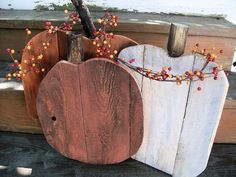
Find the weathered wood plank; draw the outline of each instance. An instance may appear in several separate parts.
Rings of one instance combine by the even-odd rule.
[[[193,81],[189,86],[183,83],[178,89],[176,83],[159,82],[148,79],[144,77],[141,78],[141,90],[144,103],[144,139],[141,147],[138,152],[134,157],[137,160],[145,163],[175,176],[197,176],[205,169],[209,156],[219,122],[224,104],[228,88],[228,82],[224,72],[220,72],[217,82],[212,78],[207,78],[204,82],[200,81]],[[119,56],[130,60],[126,57],[138,58],[139,61],[137,66],[151,69],[154,71],[161,71],[163,66],[172,66],[174,75],[188,71],[194,71],[203,67],[205,60],[199,57],[189,56],[174,58],[169,58],[164,51],[154,46],[146,45],[141,45],[124,49]],[[205,70],[208,74],[216,64],[211,62]],[[198,86],[204,87],[202,92],[197,91]],[[168,108],[171,107],[168,111],[163,108]],[[141,57],[136,54],[142,53]],[[136,51],[141,49],[141,53]],[[137,72],[133,75],[139,75]]]
[[[230,103],[232,103],[232,101],[226,100],[226,107],[224,107],[222,115],[217,132],[214,142],[217,143],[236,143],[236,108],[228,109],[227,106]],[[234,106],[236,103],[236,101],[234,101]]]
[[[216,62],[219,64],[221,64],[227,68],[227,70],[230,70],[230,66],[232,63],[232,61],[236,44],[236,40],[232,38],[223,37],[195,36],[189,34],[187,40],[185,51],[184,55],[191,54],[193,46],[197,43],[199,43],[200,47],[208,49],[212,47],[219,49],[223,49],[224,53],[219,56]],[[25,46],[27,41],[26,38],[25,30],[11,29],[0,29],[0,51],[2,51],[0,54],[0,61],[10,61],[11,59],[5,51],[7,47],[13,48],[17,50],[21,50]],[[163,34],[162,33],[134,32],[125,30],[123,31],[117,30],[116,34],[126,36],[134,40],[140,44],[148,44],[155,45],[166,50],[167,43],[168,39],[168,33]],[[32,30],[32,36],[41,31],[37,30]],[[17,53],[16,58],[20,59],[22,53]],[[132,27],[133,24],[129,24],[129,27]],[[223,34],[230,33],[228,32],[224,32]],[[166,29],[167,33],[169,28]],[[138,26],[134,28],[139,28]]]
[[[142,94],[143,100],[145,122],[144,120],[144,136],[142,145],[137,153],[134,157],[135,159],[148,164],[154,167],[164,171],[170,174],[172,174],[174,168],[175,156],[177,152],[179,138],[186,104],[189,86],[186,84],[179,86],[175,83],[159,82],[148,79],[133,71],[133,75],[138,79]],[[136,58],[134,65],[141,67],[152,69],[154,71],[160,71],[163,66],[171,66],[173,74],[179,73],[183,70],[192,70],[193,64],[193,56],[189,56],[177,59],[169,58],[166,52],[162,49],[149,45],[140,45],[127,48],[121,51],[119,57],[123,57],[128,60],[131,58]],[[163,108],[169,108],[169,107],[173,108],[167,111]]]
[[[51,34],[51,36],[49,37],[47,32],[45,31],[38,34],[29,41],[27,45],[33,44],[31,46],[31,50],[27,50],[25,46],[25,51],[23,52],[21,65],[23,70],[29,70],[28,64],[29,64],[32,57],[37,57],[42,47],[42,44],[50,38],[52,39],[51,40],[49,49],[45,51],[43,55],[43,59],[45,60],[44,66],[45,70],[45,72],[35,73],[37,72],[31,72],[26,74],[23,81],[24,90],[27,109],[29,113],[30,116],[37,119],[36,100],[37,95],[38,91],[38,88],[42,80],[47,73],[60,59],[59,47],[58,36],[57,34],[60,33],[60,37],[63,34],[67,35],[64,33],[59,32],[55,34]],[[27,63],[24,62],[26,59]],[[63,49],[66,50],[68,49]]]
[[[76,161],[71,160],[64,157],[59,154],[52,148],[47,143],[43,135],[35,135],[19,133],[0,132],[0,140],[1,144],[0,149],[0,163],[1,165],[0,176],[19,176],[17,169],[20,167],[31,172],[31,176],[38,177],[46,176],[55,177],[63,177],[67,176],[74,177],[105,177],[109,176],[116,177],[126,176],[133,177],[171,177],[169,175],[146,165],[135,160],[131,159],[119,164],[111,165],[91,165]],[[214,144],[213,147],[207,169],[198,177],[232,177],[236,176],[236,145],[230,144]]]
[[[96,164],[104,164],[117,163],[125,160],[135,153],[136,153],[141,144],[143,135],[143,115],[141,94],[135,81],[128,71],[128,70],[119,65],[117,65],[107,59],[101,59],[95,58],[80,64],[74,64],[64,61],[57,63],[50,71],[41,83],[37,100],[37,108],[39,117],[43,130],[48,142],[58,151],[67,157],[89,163]]]
[[[178,151],[175,162],[175,167],[173,172],[173,176],[179,177],[186,176],[196,176],[200,174],[206,168],[211,150],[215,136],[221,116],[227,93],[228,89],[228,81],[224,72],[222,70],[218,75],[218,79],[214,81],[213,77],[207,78],[203,81],[198,80],[198,81],[191,82],[190,87],[189,94],[186,106],[186,112],[184,117],[183,124],[179,141],[178,146]],[[194,63],[194,70],[196,70],[203,67],[206,61],[196,55]],[[207,67],[202,72],[210,73],[212,70],[212,68],[218,66],[214,63],[209,63]],[[202,87],[202,91],[197,91],[198,87]]]
[[[21,84],[19,84],[21,89],[19,90],[15,90],[14,83],[8,82],[8,87],[2,87],[3,83],[1,81],[0,86],[1,87],[0,91],[2,95],[7,95],[7,97],[0,97],[0,105],[5,105],[4,111],[0,112],[0,130],[3,131],[21,132],[30,133],[42,133],[42,129],[39,123],[35,125],[35,121],[30,118],[27,112],[24,97],[23,88]],[[236,128],[235,130],[236,124],[235,120],[236,118],[236,108],[235,110],[236,101],[230,100],[226,100],[224,108],[219,126],[215,140],[216,143],[236,143]],[[18,104],[17,109],[12,109],[13,102],[9,101],[10,99]],[[232,109],[227,108],[232,106]],[[21,115],[20,118],[17,116]]]
[[[223,18],[216,17],[196,16],[190,16],[171,14],[161,14],[125,12],[114,12],[115,15],[119,16],[119,27],[116,29],[119,31],[123,31],[147,33],[153,33],[168,34],[169,28],[170,28],[169,23],[180,23],[191,27],[190,31],[190,35],[195,34],[199,36],[213,36],[235,38],[236,34],[235,25],[231,23]],[[44,29],[44,21],[53,21],[57,26],[64,22],[65,18],[65,14],[61,11],[45,11],[13,10],[0,10],[0,21],[1,19],[0,28],[26,29],[24,28],[39,29]],[[93,19],[97,19],[104,15],[104,11],[95,11],[91,12]],[[77,31],[82,29],[82,25],[76,25],[75,28]]]
[[[0,81],[0,130],[17,132],[38,133],[42,133],[42,130],[40,125],[38,121],[34,121],[29,117],[27,113],[22,84],[20,83],[6,81],[2,81],[1,83]]]

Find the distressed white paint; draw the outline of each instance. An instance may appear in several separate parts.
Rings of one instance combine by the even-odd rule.
[[[143,142],[138,152],[133,158],[172,175],[178,177],[192,177],[201,173],[205,168],[213,142],[225,99],[228,86],[228,82],[223,73],[219,73],[219,80],[216,81],[211,78],[206,79],[204,82],[200,81],[192,82],[189,86],[184,82],[179,86],[174,83],[153,81],[133,71],[141,90],[143,99],[144,111],[144,135]],[[138,45],[122,50],[119,56],[127,59],[135,58],[134,65],[151,69],[154,71],[160,71],[163,66],[171,66],[174,74],[181,73],[201,67],[203,61],[200,57],[187,56],[176,58],[170,58],[163,49],[149,45]],[[203,87],[201,92],[197,91],[198,86]]]
[[[191,83],[186,111],[186,115],[184,120],[183,127],[180,138],[178,151],[175,164],[174,173],[173,171],[174,176],[190,177],[190,173],[193,176],[197,176],[206,168],[208,160],[214,140],[217,128],[219,123],[225,100],[228,88],[228,81],[223,71],[219,72],[218,80],[214,80],[213,78],[207,78],[203,81],[196,81]],[[195,70],[202,67],[204,64],[204,60],[198,57],[197,56],[194,66]],[[214,63],[210,63],[204,71],[208,73],[211,72],[213,67],[218,66]],[[199,87],[203,88],[200,92],[196,90]]]

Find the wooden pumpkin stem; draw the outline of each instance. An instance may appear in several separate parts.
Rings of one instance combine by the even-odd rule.
[[[70,33],[68,36],[68,57],[67,55],[68,61],[69,61],[76,64],[82,61],[83,61],[83,53],[82,38],[82,34],[76,34]]]
[[[169,56],[174,57],[178,57],[182,55],[184,53],[186,41],[188,33],[188,26],[180,24],[171,24],[170,30],[169,34],[168,43],[167,47]]]

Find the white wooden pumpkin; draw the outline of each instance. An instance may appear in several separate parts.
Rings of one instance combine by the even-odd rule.
[[[139,161],[177,177],[193,177],[198,175],[206,168],[216,132],[219,123],[228,88],[228,82],[224,72],[219,72],[218,79],[214,81],[213,77],[207,78],[203,81],[192,81],[189,85],[184,82],[179,86],[174,82],[162,82],[149,79],[133,71],[134,74],[142,93],[144,114],[144,133],[143,142],[138,152],[133,158]],[[119,58],[123,57],[127,60],[134,58],[135,62],[131,64],[137,66],[151,69],[154,71],[161,71],[163,66],[171,66],[173,74],[182,74],[186,71],[193,71],[197,69],[201,69],[206,61],[201,57],[192,55],[175,58],[170,58],[163,49],[150,45],[138,45],[124,49],[119,53]],[[212,72],[212,67],[217,66],[217,63],[209,63],[203,72]],[[202,90],[198,91],[199,86]]]

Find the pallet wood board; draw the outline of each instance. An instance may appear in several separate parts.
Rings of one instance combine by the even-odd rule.
[[[133,72],[138,81],[140,89],[142,93],[144,108],[144,137],[142,145],[137,154],[134,155],[133,158],[156,168],[164,171],[175,176],[195,176],[200,174],[204,169],[207,163],[220,118],[227,92],[228,86],[228,82],[224,73],[222,72],[219,73],[219,80],[216,81],[211,78],[207,78],[204,82],[198,81],[194,82],[189,85],[185,83],[178,87],[175,83],[153,81],[138,74]],[[136,58],[134,65],[141,67],[152,69],[154,71],[160,71],[163,66],[171,66],[174,74],[182,73],[186,71],[193,70],[202,66],[203,59],[192,55],[175,58],[170,58],[163,49],[149,45],[140,45],[127,48],[121,51],[118,57],[123,57],[128,60],[131,58]],[[197,91],[197,86],[203,86],[203,92]],[[213,67],[210,64],[209,68]]]
[[[141,144],[143,135],[143,115],[141,94],[135,80],[130,74],[128,70],[121,66],[114,63],[107,59],[102,59],[94,58],[80,64],[75,64],[65,61],[61,61],[54,66],[43,80],[40,86],[37,101],[37,110],[44,134],[49,144],[62,154],[67,157],[81,161],[94,164],[106,164],[117,163],[126,160],[137,151]]]

